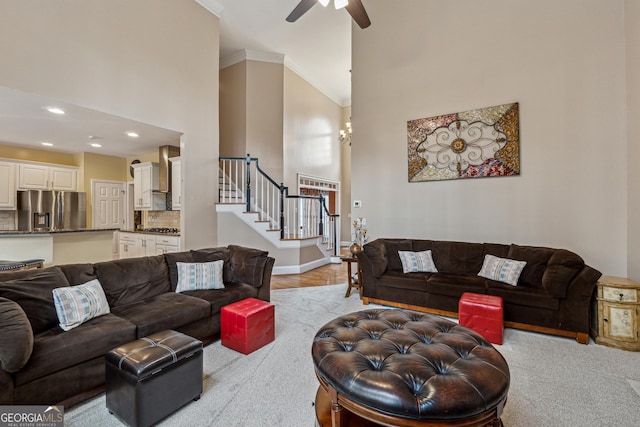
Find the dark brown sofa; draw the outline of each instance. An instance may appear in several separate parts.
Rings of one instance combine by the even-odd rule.
[[[579,343],[588,343],[590,319],[591,300],[600,272],[586,265],[581,257],[567,250],[528,246],[424,240],[394,239],[378,239],[365,245],[363,252],[358,255],[362,286],[362,298],[364,303],[376,303],[430,312],[457,318],[458,302],[463,292],[472,292],[503,297],[505,326],[576,338]],[[515,286],[478,276],[486,254],[527,262]],[[434,273],[404,273],[398,251],[419,251],[432,250],[432,257],[438,272]]]
[[[223,306],[248,297],[253,297],[268,301],[270,297],[270,281],[274,260],[264,251],[231,245],[225,248],[213,248],[148,257],[125,259],[93,264],[71,264],[40,269],[0,273],[0,405],[19,404],[59,404],[70,406],[102,391],[105,380],[104,354],[120,345],[162,330],[173,329],[209,343],[220,333],[220,310]],[[109,305],[111,313],[90,320],[66,332],[59,327],[52,292],[54,288],[78,285],[94,279],[99,279]],[[207,262],[223,259],[224,289],[203,290],[175,293],[178,278],[176,262]]]

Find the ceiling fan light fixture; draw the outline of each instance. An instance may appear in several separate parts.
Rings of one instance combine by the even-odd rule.
[[[334,4],[336,9],[340,9],[343,8],[347,6],[349,2],[348,0],[334,0]]]
[[[318,1],[323,7],[327,7],[330,1],[331,0],[318,0]]]
[[[62,109],[58,107],[47,107],[47,110],[52,113],[55,114],[60,115],[64,115],[65,113],[66,112]]]

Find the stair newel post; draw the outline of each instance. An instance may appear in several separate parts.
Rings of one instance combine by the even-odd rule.
[[[334,246],[334,256],[338,256],[338,246],[337,227],[337,221],[335,215],[332,222]]]
[[[324,198],[323,194],[318,196],[319,200],[319,222],[318,231],[320,236],[323,236],[324,234],[323,212],[325,206],[324,203]]]
[[[247,154],[246,161],[247,165],[246,172],[246,212],[250,212],[251,208],[251,204],[250,206],[251,201],[250,176],[250,171],[251,159],[250,154]]]
[[[285,188],[284,183],[280,183],[279,189],[280,191],[280,238],[283,239],[285,238],[285,219],[284,208],[285,196],[285,192],[286,186]]]

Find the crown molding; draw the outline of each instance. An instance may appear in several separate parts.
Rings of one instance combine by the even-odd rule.
[[[235,52],[232,54],[220,59],[219,69],[223,69],[243,61],[248,60],[281,64],[285,64],[285,55],[277,53],[244,49]]]
[[[224,6],[214,0],[195,0],[196,2],[202,6],[207,10],[219,18],[224,10]]]
[[[284,54],[271,52],[262,52],[258,50],[243,49],[235,52],[220,59],[220,69],[229,67],[243,61],[251,61],[270,62],[276,64],[285,64]]]
[[[281,64],[285,64],[285,56],[284,54],[269,52],[260,51],[252,50],[245,49],[246,59],[249,60],[274,63]]]
[[[329,90],[317,81],[311,77],[300,67],[296,63],[292,61],[287,57],[285,57],[285,66],[295,73],[337,104],[342,107],[350,105],[351,101],[350,98],[346,100],[342,99],[334,94]],[[349,102],[346,104],[343,102]]]
[[[316,81],[311,77],[300,67],[283,54],[245,49],[237,51],[232,54],[220,59],[219,69],[223,69],[244,61],[249,60],[273,63],[282,64],[288,68],[341,107],[345,107],[351,105],[351,98],[341,98]]]

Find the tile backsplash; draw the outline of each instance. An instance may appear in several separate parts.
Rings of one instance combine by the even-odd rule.
[[[0,211],[0,230],[17,230],[16,223],[16,211]]]
[[[142,211],[142,224],[144,229],[151,228],[180,228],[180,211]]]

